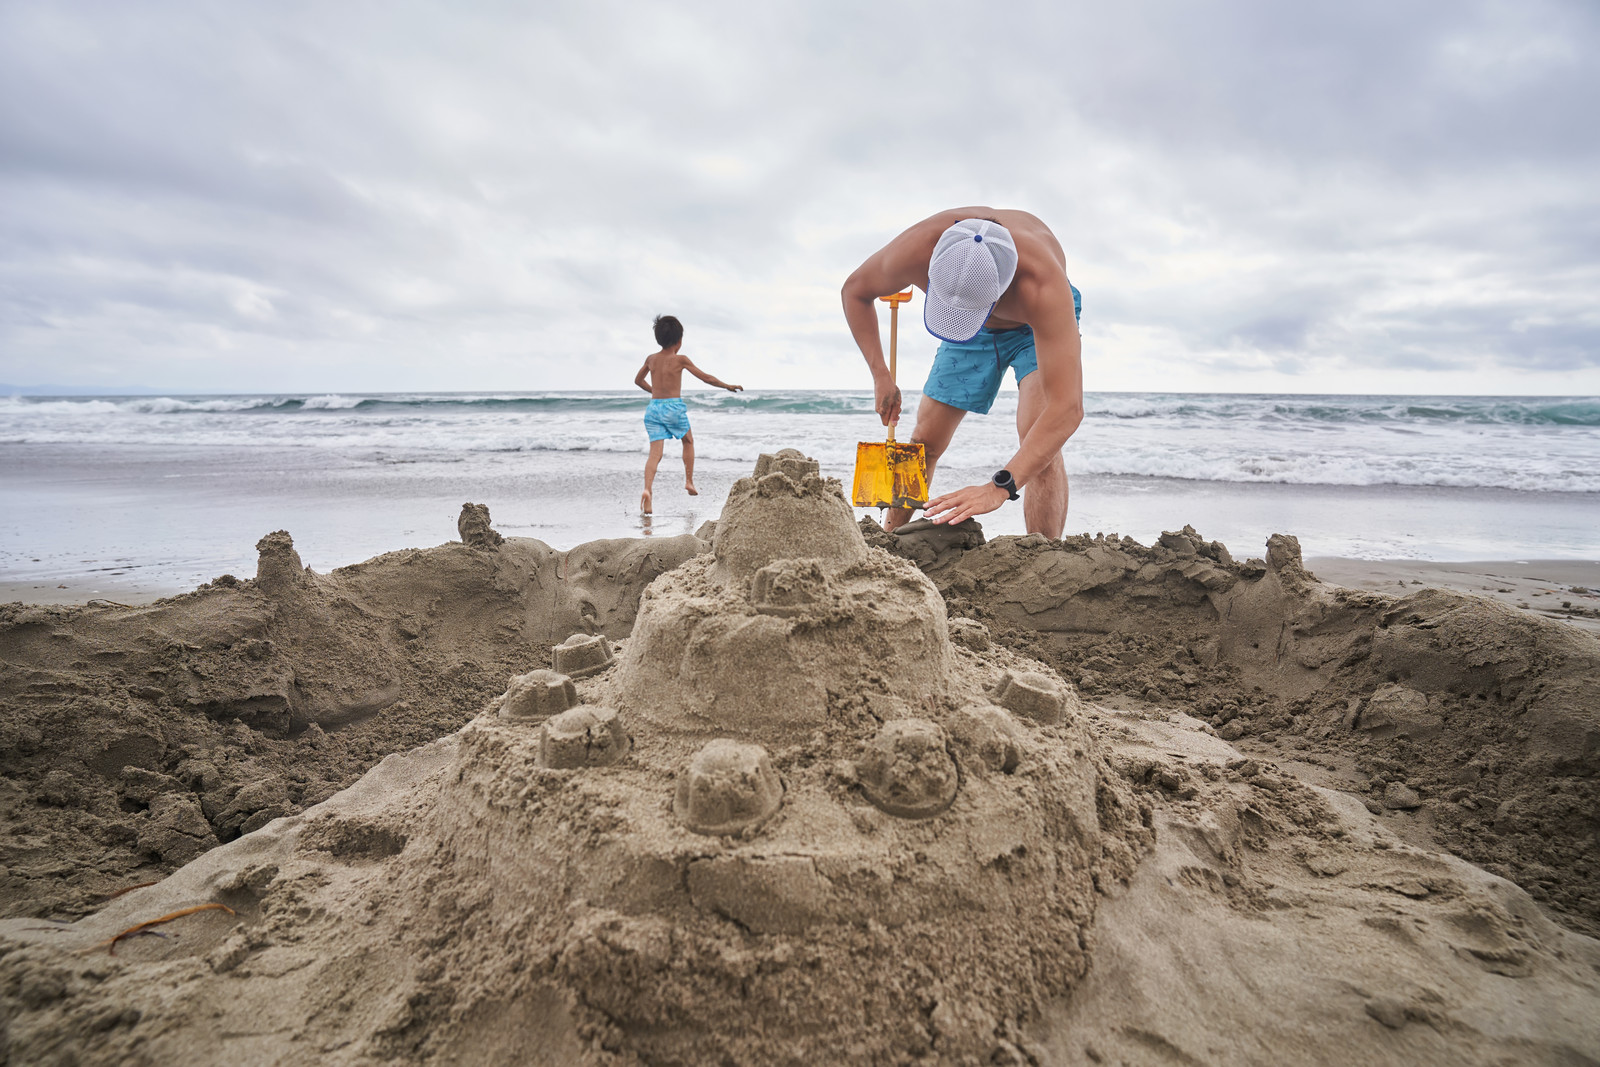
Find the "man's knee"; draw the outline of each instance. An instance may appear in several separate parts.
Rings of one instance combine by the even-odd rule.
[[[923,444],[926,457],[931,460],[939,458],[948,445],[948,437],[931,441],[914,429],[909,439],[911,444]]]

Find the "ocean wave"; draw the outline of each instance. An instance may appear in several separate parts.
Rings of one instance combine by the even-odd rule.
[[[1484,488],[1564,493],[1600,493],[1600,400],[1589,398],[1253,396],[1154,394],[1089,394],[1085,421],[1064,452],[1069,468],[1078,474],[1243,483]],[[335,463],[383,454],[395,461],[478,454],[480,463],[521,462],[514,457],[575,452],[637,456],[646,448],[640,417],[649,398],[638,392],[601,393],[306,393],[247,396],[0,398],[0,445],[103,449],[178,448],[194,454],[236,448],[318,450]],[[836,468],[849,469],[857,441],[883,439],[866,392],[774,390],[732,394],[711,390],[687,393],[700,457],[750,464],[761,453],[794,443]],[[945,463],[1001,466],[1015,452],[1015,392],[1001,395],[990,417],[965,419]],[[906,393],[907,411],[915,410],[916,394]]]
[[[1232,394],[1085,394],[1085,413],[1121,419],[1183,418],[1224,421],[1248,420],[1278,424],[1408,424],[1424,427],[1444,424],[1576,427],[1600,427],[1600,397],[1458,397],[1320,396]]]
[[[1160,478],[1198,482],[1281,485],[1488,489],[1552,493],[1600,493],[1600,472],[1574,469],[1557,463],[1542,467],[1531,464],[1491,464],[1465,465],[1431,457],[1323,456],[1312,453],[1269,456],[1238,455],[1203,457],[1168,454],[1085,455],[1068,452],[1068,474],[1114,477]]]
[[[1527,397],[1322,396],[1255,394],[1144,394],[1090,393],[1085,396],[1086,415],[1121,420],[1247,421],[1272,425],[1369,425],[1429,427],[1452,425],[1600,428],[1600,397]],[[0,417],[49,416],[217,414],[325,414],[331,412],[581,412],[596,413],[641,410],[650,399],[638,392],[528,392],[490,393],[368,393],[62,398],[0,397]],[[871,413],[873,396],[866,391],[756,390],[733,394],[717,390],[691,390],[682,397],[695,410],[753,414],[848,415]],[[996,411],[1014,410],[1016,393],[1002,393]]]
[[[0,416],[129,414],[133,415],[263,413],[288,414],[339,411],[373,412],[412,411],[420,412],[481,411],[573,412],[642,411],[651,398],[641,393],[551,393],[409,394],[298,394],[233,396],[52,398],[0,397]],[[871,393],[792,391],[750,391],[739,393],[691,390],[681,397],[693,408],[734,412],[808,414],[854,414],[873,410]]]

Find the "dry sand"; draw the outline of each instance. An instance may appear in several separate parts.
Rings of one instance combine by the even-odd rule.
[[[286,533],[264,537],[255,580],[226,580],[148,608],[6,608],[0,619],[0,752],[6,820],[0,952],[0,1058],[17,1062],[532,1063],[1590,1063],[1600,1059],[1599,841],[1600,639],[1573,625],[1444,588],[1369,591],[1319,582],[1286,536],[1246,563],[1185,528],[1146,548],[1127,539],[984,538],[976,524],[887,534],[850,521],[838,484],[789,451],[765,458],[700,538],[596,543],[567,553],[493,533],[486,511],[464,509],[461,543],[389,555],[321,577],[300,568]],[[137,923],[210,906],[113,942]]]

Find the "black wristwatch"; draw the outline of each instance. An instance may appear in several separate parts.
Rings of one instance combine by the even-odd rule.
[[[1007,492],[1010,500],[1018,500],[1020,495],[1012,474],[1007,469],[1001,469],[994,474],[992,478],[993,483]]]

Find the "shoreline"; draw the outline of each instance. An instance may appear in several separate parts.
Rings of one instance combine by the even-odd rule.
[[[1305,568],[1327,584],[1364,591],[1401,594],[1419,586],[1440,588],[1488,598],[1529,613],[1600,633],[1600,560],[1562,559],[1439,561],[1411,559],[1362,559],[1334,556],[1306,557]],[[90,575],[60,581],[56,579],[0,580],[0,602],[72,607],[102,601],[136,608],[191,591],[192,586]]]

